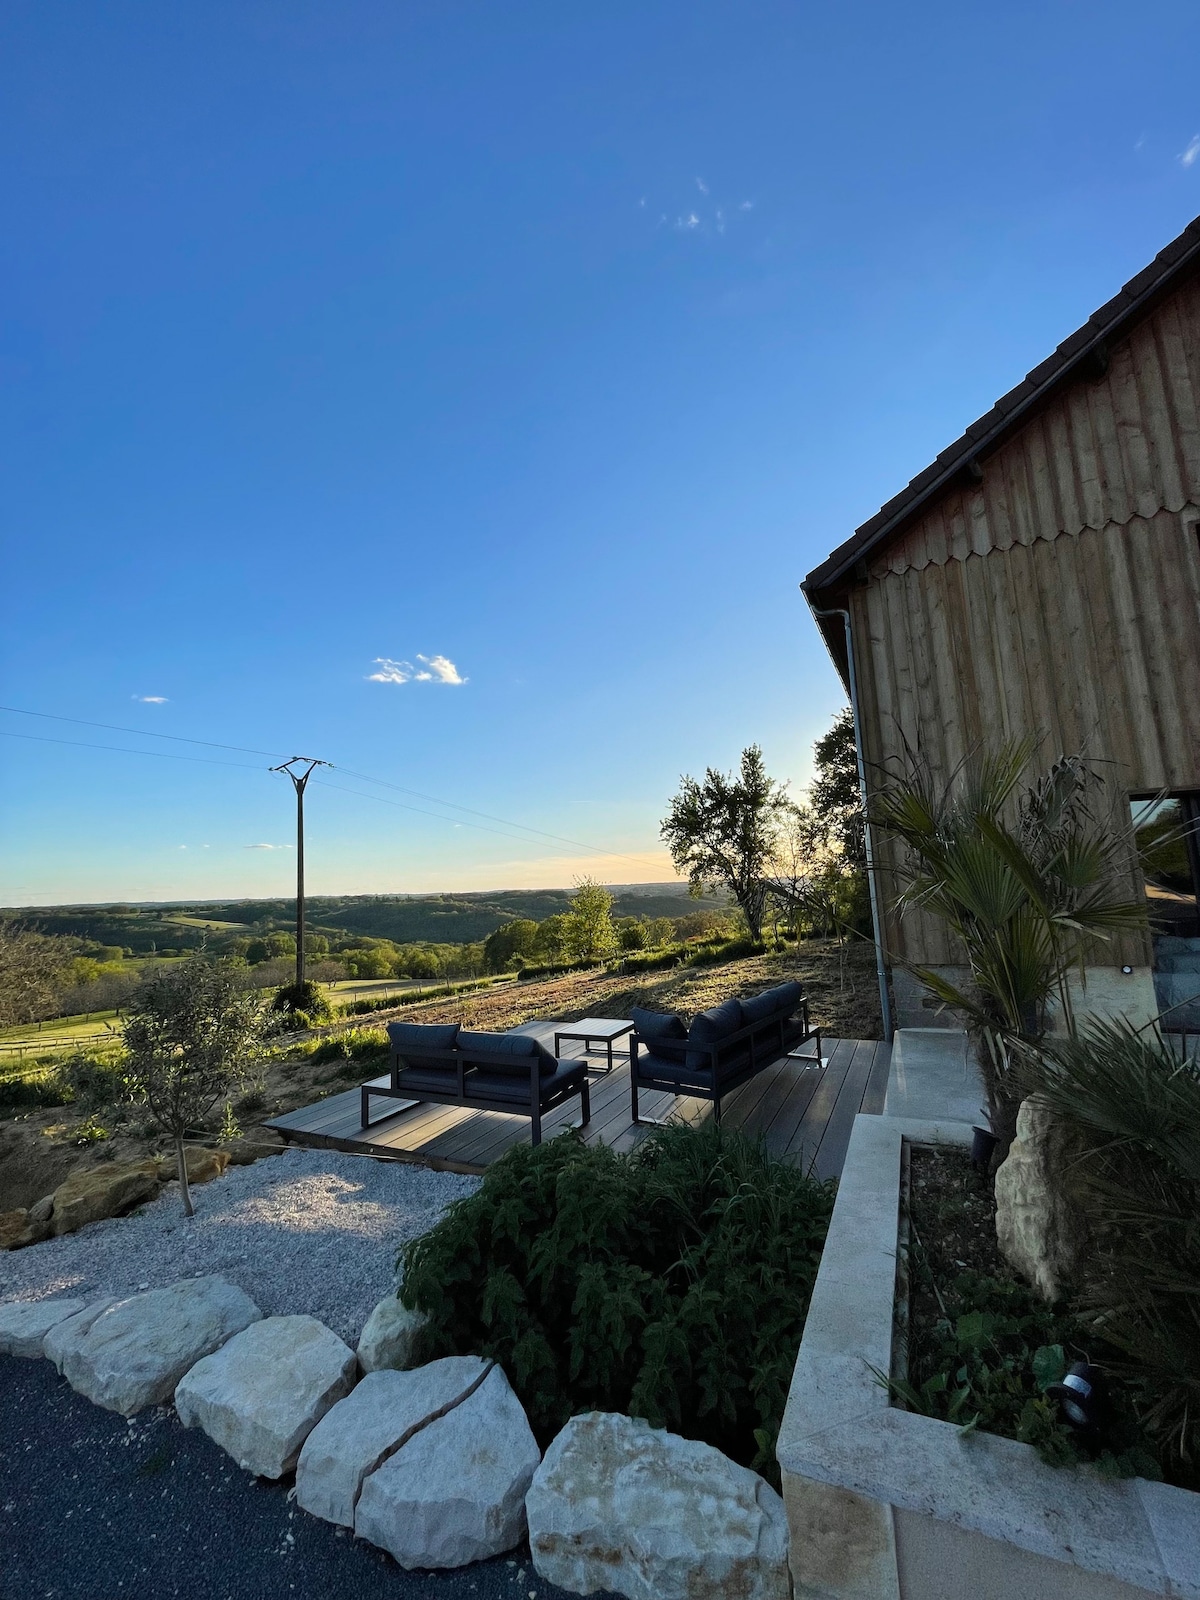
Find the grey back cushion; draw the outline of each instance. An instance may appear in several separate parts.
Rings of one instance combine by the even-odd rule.
[[[460,1031],[459,1024],[440,1024],[390,1023],[387,1030],[392,1047],[401,1054],[404,1067],[456,1072],[455,1064],[451,1061],[423,1056],[421,1050],[449,1050],[454,1048]]]
[[[740,1005],[745,1024],[749,1025],[792,1014],[804,994],[802,985],[794,981],[778,985],[758,996],[740,1001]]]
[[[717,1044],[744,1026],[739,1000],[730,999],[713,1008],[699,1013],[694,1017],[687,1036],[689,1046]],[[689,1049],[686,1063],[689,1068],[711,1068],[713,1055],[707,1050]]]
[[[638,1007],[632,1007],[630,1013],[630,1018],[642,1040],[653,1047],[663,1040],[683,1040],[688,1036],[685,1027],[678,1015],[654,1012]]]
[[[458,1048],[468,1053],[473,1059],[467,1065],[486,1066],[487,1071],[529,1078],[532,1057],[538,1059],[540,1077],[551,1076],[557,1069],[558,1063],[555,1057],[532,1036],[517,1034],[499,1034],[461,1030],[458,1036]]]

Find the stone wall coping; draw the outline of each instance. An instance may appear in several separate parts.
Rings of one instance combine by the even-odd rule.
[[[857,1116],[780,1431],[776,1454],[783,1472],[844,1489],[869,1499],[916,1512],[1059,1561],[1168,1596],[1200,1600],[1200,1494],[1143,1479],[1107,1480],[1088,1468],[1059,1470],[1045,1465],[1029,1445],[981,1432],[964,1435],[952,1424],[897,1409],[871,1370],[891,1370],[902,1149],[908,1144],[969,1147],[972,1131],[962,1123],[861,1115]]]

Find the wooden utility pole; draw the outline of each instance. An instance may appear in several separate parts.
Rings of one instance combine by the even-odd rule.
[[[286,773],[293,782],[297,801],[297,845],[296,944],[295,982],[298,987],[305,982],[305,952],[304,948],[305,918],[303,797],[307,783],[314,769],[319,766],[328,766],[332,764],[314,758],[292,757],[289,761],[269,770]],[[305,767],[302,773],[292,769],[298,765]]]

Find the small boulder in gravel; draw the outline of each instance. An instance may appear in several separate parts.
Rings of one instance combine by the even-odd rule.
[[[31,1358],[42,1357],[43,1343],[48,1332],[64,1320],[85,1309],[85,1301],[78,1299],[60,1299],[31,1302],[11,1302],[0,1305],[0,1354]]]
[[[47,1222],[40,1222],[33,1218],[31,1212],[22,1208],[0,1213],[0,1249],[15,1250],[39,1243],[50,1237],[53,1230]]]
[[[406,1372],[384,1370],[368,1373],[350,1395],[333,1406],[310,1433],[300,1453],[296,1471],[296,1500],[302,1509],[325,1520],[346,1527],[354,1527],[355,1508],[363,1480],[435,1415],[461,1403],[486,1375],[490,1364],[477,1356],[449,1357]]]
[[[73,1173],[54,1191],[52,1224],[55,1235],[71,1233],[88,1223],[119,1215],[157,1194],[160,1182],[160,1166],[155,1160],[147,1159],[134,1162],[115,1162]]]
[[[28,1209],[31,1221],[38,1223],[46,1223],[52,1218],[54,1207],[54,1195],[52,1193],[45,1196]]]
[[[480,1387],[462,1403],[421,1430],[364,1480],[355,1516],[355,1534],[387,1550],[405,1568],[453,1568],[501,1554],[519,1543],[525,1534],[524,1498],[541,1455],[523,1409],[500,1367],[493,1367]]]
[[[646,1422],[615,1414],[593,1412],[574,1417],[552,1442],[530,1488],[526,1503],[533,1566],[542,1579],[578,1595],[604,1590],[641,1600],[788,1600],[787,1523],[783,1500],[762,1478],[707,1445],[649,1427]]]
[[[310,1315],[271,1317],[253,1323],[195,1366],[182,1378],[175,1392],[175,1406],[184,1426],[198,1426],[247,1471],[276,1480],[294,1467],[305,1440],[322,1417],[351,1389],[357,1373],[354,1352],[330,1330]]]
[[[377,1303],[364,1326],[357,1350],[359,1365],[364,1373],[387,1369],[404,1370],[413,1367],[417,1340],[427,1321],[425,1313],[410,1310],[402,1305],[397,1295],[393,1293]]]
[[[58,1346],[62,1357],[61,1371],[76,1390],[103,1407],[130,1416],[147,1406],[169,1402],[181,1377],[199,1361],[262,1316],[258,1306],[241,1290],[216,1275],[192,1279],[116,1301]]]

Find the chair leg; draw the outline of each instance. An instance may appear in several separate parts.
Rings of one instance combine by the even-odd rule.
[[[720,1093],[714,1093],[713,1104],[713,1119],[716,1126],[720,1127],[721,1110]]]
[[[368,1125],[369,1113],[369,1096],[367,1088],[364,1086],[361,1090],[360,1123],[361,1128],[365,1129]]]
[[[639,1123],[639,1104],[637,1083],[631,1071],[631,1111],[632,1121],[635,1126]]]
[[[540,1105],[535,1104],[533,1109],[532,1118],[532,1127],[531,1144],[535,1147],[539,1145],[541,1141],[541,1114]]]
[[[585,1078],[581,1091],[582,1126],[586,1126],[590,1121],[590,1088]]]

